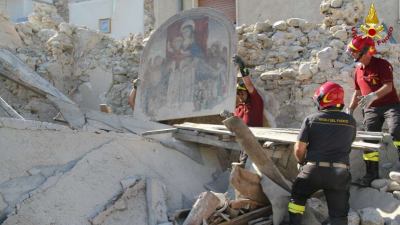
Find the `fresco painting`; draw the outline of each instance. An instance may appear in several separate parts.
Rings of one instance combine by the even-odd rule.
[[[135,116],[144,117],[154,121],[172,119],[219,114],[223,110],[234,109],[236,73],[232,64],[231,58],[234,51],[236,42],[233,25],[216,10],[199,8],[183,12],[171,18],[154,33],[147,44],[142,57],[140,78],[142,81],[138,91],[138,98],[135,109]]]

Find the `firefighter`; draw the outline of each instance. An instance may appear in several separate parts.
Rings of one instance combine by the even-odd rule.
[[[242,119],[247,126],[256,127],[263,127],[263,112],[264,106],[263,101],[261,97],[254,86],[250,77],[249,76],[249,70],[245,66],[244,62],[239,56],[235,55],[233,58],[233,62],[237,65],[241,74],[242,78],[237,84],[237,100],[234,115]],[[247,155],[241,150],[239,162],[244,165],[247,159]]]
[[[351,149],[351,145],[356,135],[356,122],[352,116],[342,111],[344,104],[344,92],[341,86],[333,82],[326,82],[317,89],[314,94],[313,99],[318,108],[318,112],[308,116],[304,120],[294,147],[294,154],[300,166],[300,172],[293,184],[292,189],[291,198],[288,207],[290,221],[290,225],[300,225],[302,217],[305,211],[305,205],[308,198],[314,193],[319,190],[323,190],[328,204],[330,223],[332,225],[348,225],[347,217],[349,209],[349,192],[351,177],[349,170],[349,156]]]
[[[347,50],[358,64],[356,67],[354,78],[355,89],[348,111],[351,115],[357,106],[361,106],[364,119],[363,123],[366,131],[381,132],[384,121],[386,120],[394,144],[400,152],[400,103],[393,81],[393,69],[391,64],[383,58],[377,58],[373,56],[376,52],[374,45],[374,41],[368,37],[358,37],[353,38],[348,45]],[[364,177],[355,182],[362,186],[369,186],[373,180],[379,178],[379,152],[373,151],[365,151],[363,157],[366,167],[366,173]]]

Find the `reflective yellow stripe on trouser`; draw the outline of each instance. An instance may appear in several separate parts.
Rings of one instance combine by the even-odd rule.
[[[292,213],[299,214],[303,214],[305,211],[305,206],[294,204],[296,203],[290,202],[288,206],[288,211]]]
[[[393,141],[393,144],[398,148],[400,148],[400,141]]]
[[[379,152],[375,151],[374,152],[366,153],[363,154],[363,159],[366,161],[370,161],[379,162]]]

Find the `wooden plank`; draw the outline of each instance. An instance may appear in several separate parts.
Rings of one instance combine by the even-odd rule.
[[[354,141],[352,144],[352,149],[363,150],[374,150],[378,151],[381,147],[381,144],[367,143],[368,142],[358,141]]]
[[[272,208],[271,206],[267,206],[250,212],[243,215],[239,216],[235,218],[230,221],[228,221],[218,224],[219,225],[247,225],[249,221],[262,217],[269,216],[267,215],[272,215]]]
[[[260,171],[278,185],[287,191],[291,190],[289,181],[287,181],[279,170],[274,163],[269,155],[265,154],[264,150],[256,138],[249,129],[240,118],[234,116],[222,121],[225,125],[231,132],[236,134],[236,140],[244,151],[246,152],[253,163],[257,166]]]
[[[23,120],[25,119],[17,112],[4,100],[0,97],[0,108],[3,109],[3,110],[9,117]]]
[[[195,131],[183,129],[178,129],[176,133],[187,135],[197,136],[205,138],[209,138],[210,140],[219,141],[220,139],[218,134],[214,134],[210,133],[200,132],[196,130]]]
[[[193,142],[201,144],[209,145],[223,148],[235,150],[240,151],[241,149],[239,145],[235,142],[225,142],[217,140],[214,140],[204,137],[192,135],[180,133],[178,132],[179,133],[174,133],[173,136],[174,137],[179,140]]]
[[[177,128],[170,128],[166,129],[162,129],[147,131],[142,133],[142,136],[154,135],[168,133],[176,132],[177,130]]]
[[[193,206],[193,207],[185,221],[184,221],[183,225],[201,225],[204,219],[208,219],[216,210],[221,204],[221,202],[219,198],[211,192],[203,192],[199,197]]]
[[[266,141],[280,143],[286,143],[291,144],[296,143],[299,129],[275,128],[249,128],[257,139],[262,141]],[[376,144],[364,142],[359,140],[373,140],[382,141],[383,137],[387,135],[386,133],[377,132],[373,132],[357,131],[357,138],[355,142],[353,142],[352,148],[359,150],[378,150],[381,146],[380,144]],[[186,130],[191,130],[199,132],[204,132],[210,134],[221,135],[225,137],[228,135],[234,135],[229,131],[222,129],[224,128],[220,125],[201,124],[187,123],[178,125],[173,125],[179,128],[183,128]],[[226,138],[222,140],[230,140]]]
[[[290,137],[290,140],[294,140],[292,136],[297,136],[300,129],[292,128],[279,128],[249,127],[252,132],[257,138],[261,140],[267,139],[271,139],[275,138],[277,140],[281,139],[274,137],[278,135],[284,134]],[[173,126],[183,129],[195,130],[210,133],[228,135],[234,135],[228,131],[223,125],[202,124],[190,123],[184,123],[182,124],[176,124]],[[381,140],[383,136],[388,135],[388,134],[380,132],[374,132],[358,131],[356,138],[358,139],[377,140]],[[272,138],[268,136],[273,135]]]

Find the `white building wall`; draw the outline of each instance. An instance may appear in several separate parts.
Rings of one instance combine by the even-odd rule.
[[[71,2],[69,5],[69,13],[70,23],[78,25],[83,25],[94,30],[99,30],[99,19],[111,18],[111,31],[110,35],[115,38],[120,39],[129,35],[129,33],[143,33],[144,29],[144,22],[143,18],[144,14],[144,7],[143,0],[87,0],[89,1],[77,2]]]
[[[33,1],[31,0],[24,0],[24,4],[23,13],[24,17],[28,17],[32,12],[33,8]]]
[[[180,4],[181,3],[177,2],[181,0],[154,0],[154,4],[155,24],[155,28],[157,28],[171,17],[176,14],[180,11],[179,6],[180,8]]]
[[[33,3],[32,0],[0,0],[0,10],[4,12],[9,16],[12,21],[17,22],[25,21],[28,16],[32,11],[33,7]]]
[[[13,21],[15,21],[20,18],[23,17],[23,13],[24,9],[23,2],[24,4],[23,0],[11,0],[13,1],[7,0],[6,3],[7,12],[10,17]]]

